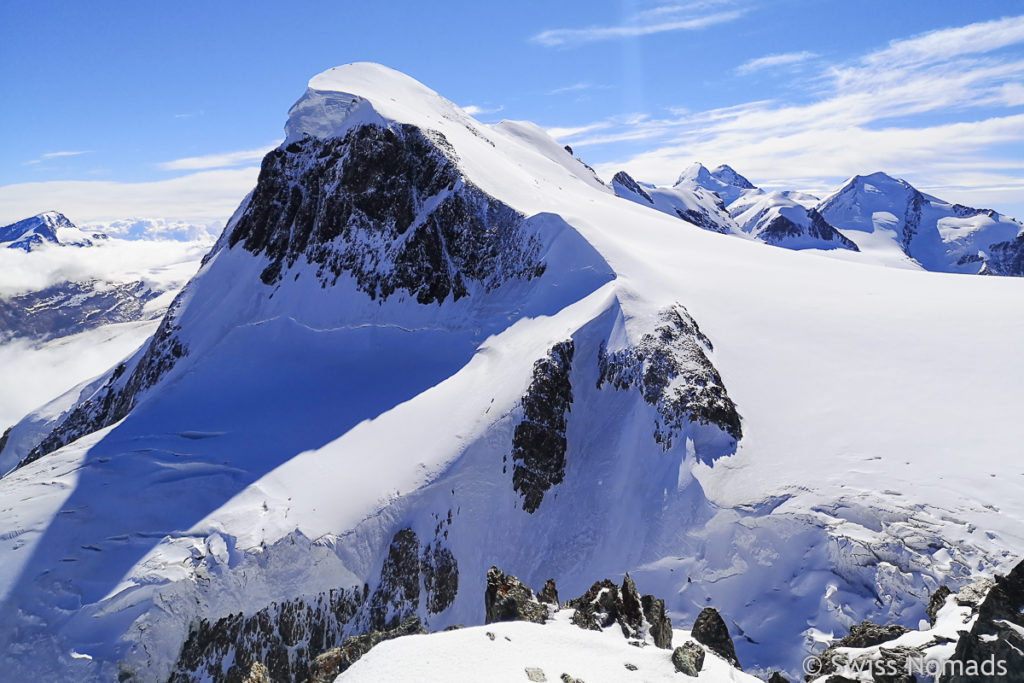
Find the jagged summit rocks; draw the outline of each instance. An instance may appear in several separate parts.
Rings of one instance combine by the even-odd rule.
[[[695,621],[691,631],[694,639],[707,647],[737,668],[741,668],[732,639],[729,633],[728,628],[718,611],[712,607],[706,607],[700,613]]]
[[[487,573],[487,585],[485,595],[485,624],[504,621],[527,621],[543,624],[547,620],[548,608],[538,600],[533,591],[513,575],[507,575],[497,567],[491,567]]]
[[[995,583],[977,609],[977,619],[967,634],[960,638],[949,664],[951,674],[943,683],[995,683],[999,681],[1024,681],[1024,560],[1015,566],[1006,576],[997,577]],[[1005,676],[1000,670],[982,670],[981,665],[986,662],[1004,662],[1007,670]]]
[[[46,245],[67,246],[91,246],[98,241],[107,239],[107,235],[97,232],[89,233],[78,228],[64,215],[56,211],[48,211],[0,228],[0,246],[30,252]]]
[[[672,641],[671,622],[665,611],[663,600],[650,595],[640,595],[633,580],[626,574],[620,587],[607,579],[594,583],[588,591],[578,598],[568,601],[567,606],[575,610],[571,622],[583,629],[600,630],[618,624],[625,638],[642,640],[649,634],[655,646],[664,649],[671,649]]]

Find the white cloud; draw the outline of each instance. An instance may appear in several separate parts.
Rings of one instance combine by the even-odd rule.
[[[68,157],[72,157],[92,153],[88,150],[82,151],[60,151],[45,153],[38,158],[27,161],[22,165],[32,165],[39,164],[48,160]]]
[[[461,108],[470,116],[475,116],[483,114],[490,114],[499,112],[503,110],[505,106],[501,105],[493,108],[487,108],[475,105],[468,105]]]
[[[280,140],[266,146],[254,149],[182,158],[157,164],[163,170],[202,170],[233,167],[261,161],[266,154],[281,144]]]
[[[260,168],[250,167],[204,171],[162,181],[129,183],[109,181],[56,181],[23,183],[0,186],[0,226],[52,209],[66,214],[73,222],[106,221],[122,219],[129,216],[158,216],[166,219],[203,223],[227,220],[256,182]]]
[[[806,187],[809,178],[831,184],[855,174],[882,170],[905,177],[927,190],[943,189],[945,199],[965,201],[1019,203],[1024,177],[1004,162],[1009,146],[1024,143],[1024,116],[1017,107],[1024,105],[1024,62],[1020,50],[1004,49],[1024,43],[1024,16],[937,31],[900,41],[848,63],[833,65],[815,82],[817,99],[805,105],[772,101],[747,102],[732,107],[692,112],[680,111],[667,118],[645,118],[629,124],[614,118],[562,129],[580,131],[572,146],[599,148],[591,156],[600,155],[600,145],[627,140],[644,142],[645,149],[630,157],[593,164],[603,176],[623,169],[643,180],[662,183],[674,181],[681,169],[696,159],[710,164],[729,163],[756,182],[770,180],[791,188],[822,190],[826,187]],[[772,55],[775,66],[791,58],[786,55]]]
[[[736,68],[738,74],[745,75],[765,69],[786,66],[806,61],[817,56],[814,52],[803,51],[770,55],[750,60]]]
[[[46,153],[42,155],[42,158],[45,159],[76,156],[84,154],[89,153],[88,151],[58,151],[56,152]]]
[[[640,21],[614,26],[594,26],[578,29],[561,28],[544,31],[532,37],[532,41],[547,47],[561,47],[578,45],[591,42],[637,37],[671,31],[698,30],[717,24],[733,21],[741,17],[745,12],[741,10],[730,10],[682,19],[667,21]]]
[[[1024,41],[1024,15],[952,28],[933,31],[910,38],[892,41],[887,49],[875,52],[865,57],[863,63],[869,66],[886,69],[938,61],[946,61],[963,55],[987,53]]]
[[[552,127],[544,129],[548,135],[557,140],[574,137],[586,133],[608,128],[612,126],[612,122],[598,122],[592,124],[575,127]]]
[[[548,95],[555,95],[573,92],[579,92],[594,89],[598,89],[607,88],[607,86],[594,85],[588,82],[580,82],[571,85],[558,88],[549,91]]]
[[[90,232],[101,232],[110,236],[130,240],[172,240],[179,241],[214,240],[224,228],[224,221],[213,221],[205,223],[177,220],[168,220],[161,218],[146,218],[133,217],[112,221],[91,221],[79,224],[78,227]]]

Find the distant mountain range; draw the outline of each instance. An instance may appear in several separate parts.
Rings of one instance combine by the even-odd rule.
[[[764,192],[726,164],[711,171],[695,162],[672,187],[660,187],[636,181],[623,171],[616,174],[611,183],[617,195],[672,215],[712,231],[731,234],[790,249],[840,249],[863,253],[863,261],[942,272],[1024,276],[1024,224],[989,209],[977,209],[944,201],[916,190],[908,183],[882,173],[854,177],[823,199],[804,193],[789,191]]]

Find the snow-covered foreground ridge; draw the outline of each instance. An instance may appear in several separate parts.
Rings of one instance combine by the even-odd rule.
[[[36,679],[219,680],[258,658],[287,679],[347,635],[393,626],[415,614],[433,631],[456,623],[477,624],[486,568],[498,564],[533,586],[553,577],[567,594],[582,594],[595,576],[630,576],[664,600],[674,626],[689,624],[710,603],[724,615],[746,667],[796,672],[806,654],[863,619],[916,625],[933,590],[1008,568],[1024,551],[1021,460],[1024,318],[1012,314],[1024,294],[1024,279],[915,272],[800,253],[721,235],[618,197],[532,123],[483,125],[419,83],[384,67],[358,63],[321,73],[291,111],[284,144],[265,158],[257,187],[241,205],[199,272],[178,296],[149,344],[37,420],[16,425],[0,459],[20,466],[0,479],[0,591],[3,670]]]

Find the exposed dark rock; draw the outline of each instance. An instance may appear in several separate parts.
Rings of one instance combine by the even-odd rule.
[[[942,679],[944,683],[960,683],[1017,682],[1024,681],[1024,560],[1018,564],[1004,577],[997,577],[994,585],[978,607],[978,618],[968,634],[959,638],[954,655],[949,661],[945,670],[951,674]],[[1001,671],[998,662],[1004,662],[1005,671]]]
[[[260,662],[254,662],[245,678],[242,679],[242,683],[272,683],[267,667]]]
[[[945,585],[941,585],[930,597],[926,609],[926,613],[929,619],[930,624],[934,626],[936,622],[937,615],[939,611],[945,604],[947,599],[952,593],[951,589]]]
[[[588,591],[578,598],[571,600],[566,604],[576,612],[571,619],[571,623],[588,630],[600,630],[615,623],[620,612],[622,603],[618,588],[614,583],[606,579],[594,583]]]
[[[632,579],[626,574],[620,587],[607,579],[596,582],[581,596],[567,602],[567,606],[575,610],[570,622],[586,630],[601,630],[617,623],[627,639],[644,640],[645,626],[649,624],[652,637],[657,647],[671,650],[671,623],[664,611],[664,601],[649,595],[640,596]]]
[[[649,194],[627,173],[623,171],[619,171],[614,175],[612,180],[613,184],[619,184],[626,190],[642,198],[652,205],[654,204],[653,200]]]
[[[912,658],[919,661],[922,654],[919,649],[906,647],[888,648],[883,647],[878,649],[882,660],[874,675],[874,683],[916,683],[917,679],[907,662]]]
[[[863,648],[881,644],[895,639],[911,630],[898,624],[882,626],[868,621],[863,621],[862,623],[851,627],[849,634],[832,644],[830,648],[844,647],[855,648]]]
[[[400,529],[394,536],[381,571],[381,579],[371,598],[369,608],[370,628],[375,631],[393,629],[416,612],[420,596],[420,570],[418,537],[410,528]]]
[[[567,673],[561,673],[560,680],[564,683],[586,683],[582,678],[575,678]]]
[[[564,145],[564,150],[569,154],[574,156],[574,152],[570,145]]]
[[[632,579],[627,572],[619,591],[621,603],[621,610],[617,618],[622,627],[625,638],[643,638],[644,616],[640,596]]]
[[[103,325],[148,319],[144,312],[144,305],[161,294],[142,282],[114,283],[88,281],[84,282],[63,282],[38,291],[0,299],[0,343],[19,337],[43,341],[89,330]]]
[[[694,641],[689,640],[683,645],[674,649],[671,658],[676,671],[692,677],[697,677],[703,666],[705,655],[704,649]]]
[[[630,663],[625,663],[624,666],[627,670],[632,671],[637,671],[638,669],[639,668],[635,665]]]
[[[736,667],[741,668],[735,652],[734,644],[724,621],[718,612],[713,607],[705,607],[698,616],[691,631],[692,637],[697,641]]]
[[[636,388],[647,402],[656,408],[661,418],[655,425],[655,439],[667,450],[671,447],[674,436],[679,434],[688,422],[716,426],[736,442],[743,436],[740,419],[735,405],[727,394],[720,375],[707,356],[714,347],[683,306],[677,305],[662,312],[659,325],[651,332],[644,334],[637,345],[609,353],[603,342],[599,353],[599,389],[606,381],[617,390]]]
[[[810,224],[806,229],[781,214],[772,219],[768,224],[757,231],[757,237],[770,245],[787,246],[787,241],[802,237],[806,237],[827,242],[833,242],[835,247],[856,251],[860,251],[855,243],[844,236],[833,226],[826,221],[816,209],[809,209],[806,214],[810,220]]]
[[[340,642],[345,628],[354,618],[364,598],[362,591],[338,589],[319,594],[311,598],[275,603],[249,616],[238,613],[213,621],[202,619],[194,624],[182,648],[170,678],[170,683],[183,683],[206,679],[221,680],[236,683],[264,670],[271,680],[305,680],[309,672],[309,662],[315,657]]]
[[[767,683],[789,683],[791,682],[778,671],[774,671],[768,679]]]
[[[560,604],[557,589],[553,579],[548,579],[545,584],[538,597],[539,601],[553,605],[557,608]]]
[[[705,209],[690,209],[682,210],[676,207],[675,212],[680,218],[706,230],[723,234],[729,232],[728,227],[714,217]],[[719,208],[722,213],[728,215],[723,204]]]
[[[994,244],[989,247],[990,256],[986,264],[988,274],[1010,276],[1024,276],[1024,230],[1015,239]]]
[[[573,398],[570,375],[575,343],[570,339],[554,345],[547,356],[534,364],[532,382],[522,400],[524,418],[514,429],[512,455],[515,465],[513,472],[513,488],[523,496],[523,509],[531,513],[539,507],[547,489],[563,481],[565,469],[567,414],[570,410]]]
[[[309,668],[308,681],[312,683],[332,683],[340,673],[344,672],[376,645],[381,642],[402,636],[427,633],[417,616],[410,616],[393,629],[383,630],[375,630],[365,634],[346,638],[340,646],[319,654],[313,661]]]
[[[437,614],[448,608],[453,602],[458,591],[458,581],[459,577],[457,561],[451,551],[437,543],[433,547],[429,546],[424,549],[421,564],[424,586],[427,598],[426,607],[431,614]]]
[[[807,680],[837,672],[852,661],[857,661],[857,655],[839,652],[839,648],[867,648],[894,640],[910,630],[905,627],[897,625],[882,626],[865,620],[860,624],[852,626],[848,635],[834,642],[817,657],[822,666],[814,676],[806,676]],[[889,668],[894,671],[907,672],[906,660],[909,655],[919,656],[919,651],[906,648],[880,649],[885,660],[895,660],[895,664]],[[881,677],[876,676],[876,682],[881,683],[906,683],[906,679],[899,677]]]
[[[496,567],[491,567],[487,574],[487,585],[485,593],[485,624],[504,621],[527,621],[543,624],[547,620],[548,609],[538,601],[532,590],[513,575],[506,574]]]
[[[348,132],[343,139],[304,139],[266,155],[252,198],[229,236],[229,246],[242,244],[246,250],[271,260],[260,278],[266,285],[276,284],[300,258],[317,265],[317,277],[324,286],[332,285],[344,274],[352,277],[357,288],[373,298],[385,299],[402,290],[423,305],[468,296],[468,283],[476,282],[487,292],[512,279],[530,279],[543,273],[537,236],[523,234],[523,216],[483,192],[460,174],[454,152],[441,134],[402,124],[388,128],[365,124]]]
[[[900,242],[903,251],[912,257],[910,247],[911,243],[918,232],[920,228],[921,215],[923,206],[928,203],[927,199],[917,190],[907,185],[911,192],[904,218]]]
[[[650,625],[649,631],[656,647],[663,649],[672,649],[672,628],[671,621],[665,610],[664,600],[650,595],[644,595],[641,599],[644,617]]]

